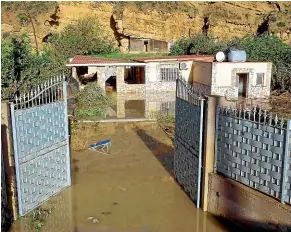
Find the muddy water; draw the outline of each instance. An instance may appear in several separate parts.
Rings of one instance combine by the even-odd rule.
[[[227,231],[222,225],[211,216],[196,209],[194,205],[175,182],[170,173],[172,169],[173,151],[172,142],[156,124],[150,123],[144,124],[111,124],[109,128],[100,133],[93,134],[90,138],[90,143],[108,138],[112,139],[112,148],[109,155],[87,150],[71,152],[72,164],[72,174],[73,182],[71,186],[41,207],[51,209],[51,213],[44,220],[44,225],[40,231],[47,232],[54,231],[59,232],[63,231],[86,232],[96,231],[117,232],[186,232]],[[15,224],[10,231],[34,231],[27,227],[32,217],[17,220]],[[91,221],[96,218],[99,222],[94,223]],[[87,217],[93,217],[90,221]]]

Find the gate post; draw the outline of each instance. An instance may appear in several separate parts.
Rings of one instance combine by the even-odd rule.
[[[14,221],[18,215],[17,184],[16,179],[14,154],[13,141],[12,127],[10,107],[8,101],[2,101],[1,104],[1,143],[3,155],[3,159],[2,159],[6,181],[6,185],[8,205],[11,211]]]
[[[207,211],[208,199],[208,189],[209,173],[211,173],[214,171],[215,143],[215,139],[216,115],[216,109],[218,102],[218,96],[206,96],[207,101],[206,102],[205,112],[204,131],[204,139],[203,155],[202,157],[203,161],[203,165],[202,188],[202,209],[203,211]]]
[[[200,143],[199,150],[198,167],[198,187],[197,204],[197,208],[200,208],[200,203],[201,183],[202,169],[203,149],[202,145],[203,143],[203,135],[204,131],[203,130],[204,126],[203,121],[204,123],[204,119],[205,99],[201,99],[203,100],[200,100],[200,125],[199,132],[200,130],[199,141],[199,145]]]
[[[70,150],[69,145],[70,141],[69,136],[69,129],[68,116],[67,99],[67,82],[65,81],[63,83],[63,94],[64,100],[65,122],[66,137],[67,147],[67,167],[71,167],[70,166]],[[71,172],[70,168],[67,169],[67,174],[69,185],[71,185]],[[63,78],[65,79],[65,77]]]
[[[286,188],[286,184],[288,180],[287,178],[288,178],[287,174],[288,170],[288,166],[291,165],[290,163],[289,165],[289,152],[290,140],[291,124],[291,120],[288,120],[287,122],[287,126],[285,142],[284,152],[283,161],[282,181],[281,188],[281,202],[283,203],[285,202]]]

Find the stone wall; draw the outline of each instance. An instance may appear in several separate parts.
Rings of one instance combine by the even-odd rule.
[[[170,82],[165,82],[161,81],[160,74],[161,63],[155,63],[151,64],[147,64],[146,68],[145,69],[145,75],[146,91],[151,93],[168,92],[175,92],[176,90],[176,81]]]
[[[97,83],[98,83],[100,87],[104,88],[105,91],[105,67],[96,67],[97,79]]]
[[[262,193],[228,178],[212,173],[209,176],[208,205],[208,211],[214,215],[224,217],[231,220],[243,223],[247,226],[255,227],[255,229],[265,229],[268,231],[289,231],[288,228],[291,229],[291,206],[283,204],[279,201]]]

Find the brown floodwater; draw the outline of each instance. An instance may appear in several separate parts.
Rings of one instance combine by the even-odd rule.
[[[51,213],[43,219],[43,225],[39,231],[46,232],[54,231],[59,232],[91,232],[95,231],[118,232],[185,232],[228,231],[222,224],[209,214],[198,210],[193,203],[174,180],[171,174],[173,166],[173,151],[172,142],[163,131],[155,123],[113,124],[102,124],[103,129],[90,136],[89,143],[109,138],[113,141],[110,154],[106,155],[86,149],[79,151],[71,151],[72,167],[72,186],[64,190],[41,207],[45,209],[51,209]],[[28,226],[33,217],[18,219],[9,231],[34,231]]]

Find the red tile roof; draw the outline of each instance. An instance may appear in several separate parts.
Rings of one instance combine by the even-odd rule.
[[[139,61],[145,61],[143,62],[150,61],[167,60],[176,60],[180,61],[191,60],[197,60],[195,59],[204,60],[213,61],[215,56],[213,55],[183,55],[179,56],[169,56],[151,57],[143,57],[135,58],[132,60]]]
[[[81,65],[79,64],[94,64],[115,63],[135,63],[142,62],[142,63],[151,61],[168,60],[186,61],[187,60],[200,60],[204,61],[211,62],[214,60],[214,55],[190,55],[174,56],[170,56],[150,57],[141,57],[129,59],[119,59],[105,58],[101,58],[86,56],[82,56],[78,55],[73,57],[72,62],[71,60],[68,64],[70,65],[75,64]]]
[[[83,56],[77,55],[78,56],[74,56],[71,62],[67,63],[70,64],[96,64],[113,63],[126,63],[130,62],[132,63],[134,61],[130,60],[115,59],[107,58],[100,58],[87,56]]]

